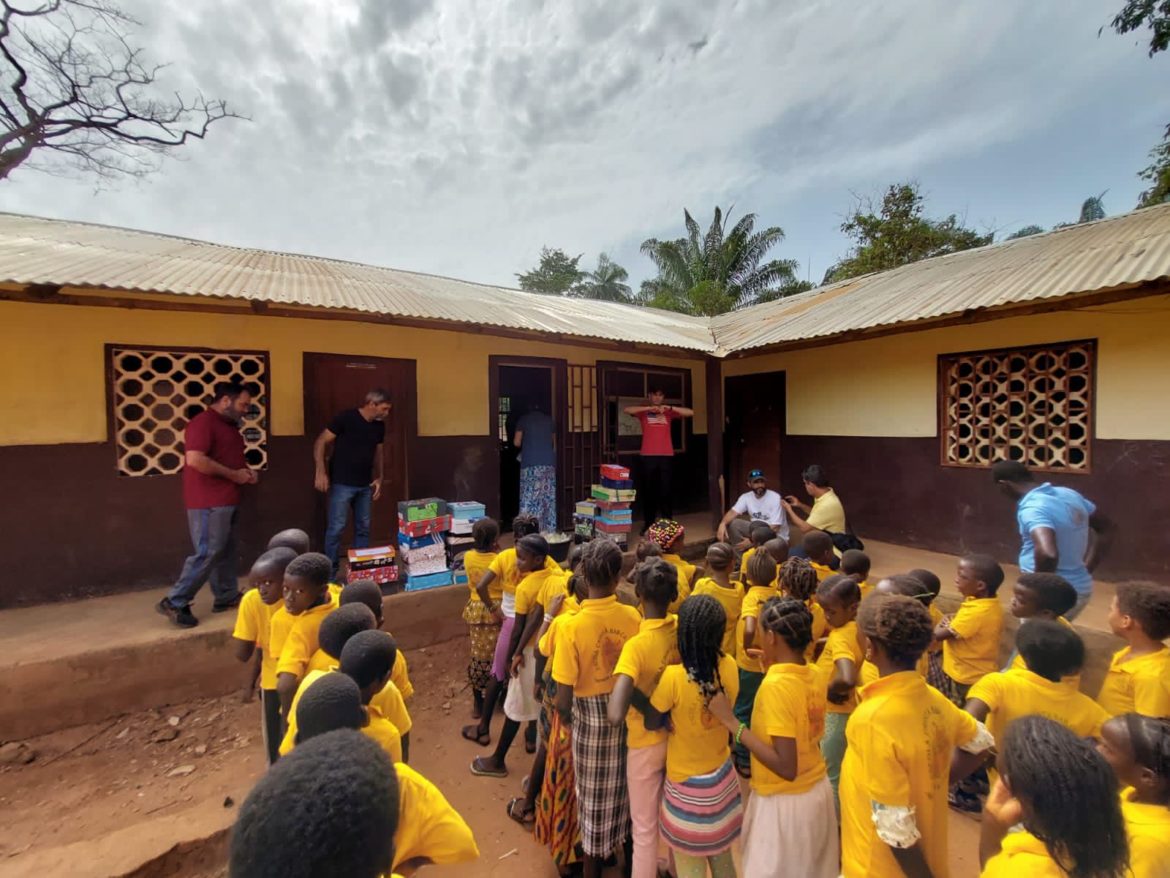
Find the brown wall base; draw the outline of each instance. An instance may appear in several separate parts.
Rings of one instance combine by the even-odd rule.
[[[784,439],[782,492],[802,494],[800,472],[806,464],[821,463],[827,470],[858,536],[947,553],[987,552],[1006,562],[1015,562],[1019,547],[1013,504],[998,492],[988,470],[939,466],[937,439],[812,436],[789,436]],[[1117,526],[1115,545],[1097,572],[1103,580],[1143,577],[1164,578],[1170,569],[1170,489],[1170,441],[1094,440],[1092,474],[1083,476],[1054,475],[1052,482],[1073,488],[1092,500]],[[935,571],[941,576],[950,576],[953,571]]]

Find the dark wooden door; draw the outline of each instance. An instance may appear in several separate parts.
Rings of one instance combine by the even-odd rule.
[[[755,468],[764,470],[771,488],[779,490],[781,486],[781,448],[786,429],[785,372],[771,372],[751,375],[728,377],[725,382],[725,444],[727,460],[727,499],[728,505],[744,491],[748,473]]]
[[[304,418],[306,435],[314,440],[338,412],[361,406],[369,389],[382,388],[390,394],[392,406],[386,425],[384,452],[384,478],[382,496],[372,505],[371,544],[378,545],[397,542],[397,502],[410,498],[408,442],[417,435],[416,380],[416,362],[410,360],[314,353],[304,353]],[[315,510],[318,527],[313,543],[323,539],[325,519],[325,497],[319,494]],[[352,535],[352,526],[343,538],[343,547],[349,546]]]

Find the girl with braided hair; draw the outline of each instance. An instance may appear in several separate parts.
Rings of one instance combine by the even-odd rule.
[[[781,595],[801,601],[809,611],[812,621],[812,640],[806,650],[805,659],[812,662],[818,645],[822,646],[829,627],[823,610],[816,599],[816,592],[819,581],[817,572],[806,558],[799,557],[790,557],[779,570],[779,590]]]
[[[768,670],[756,696],[750,729],[737,721],[725,697],[712,699],[711,710],[751,753],[752,789],[744,821],[743,871],[753,878],[783,878],[792,874],[814,878],[834,878],[837,874],[837,819],[833,797],[819,745],[824,729],[827,695],[826,679],[820,669],[807,663],[804,655],[812,637],[811,615],[803,602],[789,597],[769,600],[759,616],[761,650]]]
[[[580,568],[587,584],[588,596],[576,614],[568,618],[558,634],[552,661],[552,679],[557,683],[556,708],[563,722],[572,728],[571,743],[585,878],[600,878],[604,859],[629,840],[630,817],[626,770],[627,741],[625,724],[614,727],[608,721],[608,703],[615,684],[613,672],[625,643],[638,632],[641,619],[635,608],[618,603],[615,593],[622,566],[622,551],[611,540],[595,539],[586,546]]]
[[[826,762],[829,781],[836,799],[846,743],[846,725],[857,704],[856,689],[860,667],[864,658],[857,637],[856,613],[861,598],[859,585],[851,576],[835,573],[818,584],[816,596],[831,630],[817,662],[827,681],[828,699],[825,733],[821,741],[821,750]]]
[[[660,833],[674,854],[678,878],[704,878],[709,868],[713,878],[735,878],[736,872],[730,849],[742,826],[742,803],[738,779],[731,763],[727,731],[708,708],[718,693],[729,702],[738,694],[738,680],[735,662],[720,650],[726,616],[718,601],[707,595],[689,597],[681,607],[678,620],[678,645],[681,664],[666,667],[649,703],[659,714],[646,714],[646,729],[660,728],[668,712],[672,726],[667,742],[666,773],[660,817]]]
[[[735,655],[735,631],[741,612],[744,595],[743,583],[731,579],[735,566],[735,553],[731,545],[725,542],[715,542],[708,548],[706,556],[707,575],[700,578],[696,583],[692,595],[707,594],[719,601],[726,614],[725,632],[722,647],[725,654]]]
[[[1128,713],[1111,719],[1104,724],[1097,748],[1124,787],[1121,793],[1120,803],[1130,845],[1130,866],[1134,878],[1166,878],[1170,873],[1170,719],[1149,717],[1134,713]]]
[[[1092,742],[1079,737],[1059,722],[1037,715],[1027,715],[1013,722],[1006,731],[997,762],[1000,776],[988,797],[981,829],[980,852],[984,878],[1069,876],[1073,878],[1126,878],[1130,875],[1129,854],[1116,779],[1107,761],[1096,751]],[[1019,823],[1025,831],[1008,832]]]
[[[690,594],[699,573],[699,568],[683,559],[680,554],[685,542],[685,527],[677,521],[666,519],[659,519],[647,530],[646,537],[660,547],[663,559],[675,566],[680,574],[680,602]]]
[[[756,637],[759,614],[764,604],[778,594],[775,585],[777,574],[776,565],[769,553],[762,551],[752,555],[747,568],[747,586],[736,631],[736,651],[735,660],[738,667],[738,696],[734,701],[737,719],[750,726],[755,695],[764,676]],[[750,777],[750,755],[745,747],[737,744],[734,755],[735,769],[744,778]]]
[[[847,744],[840,781],[842,872],[844,878],[903,878],[907,875],[947,875],[948,775],[958,780],[977,768],[994,742],[980,723],[926,683],[915,666],[934,636],[928,610],[910,597],[872,594],[861,603],[857,617],[858,639],[865,658],[878,667],[879,679],[868,686],[846,729]]]
[[[871,591],[879,594],[900,595],[913,598],[927,607],[929,612],[934,597],[923,582],[912,574],[895,574],[881,579],[872,587]],[[864,686],[877,680],[879,676],[877,668],[870,661],[863,661],[859,669],[859,685]],[[930,649],[919,660],[917,669],[930,683],[929,670]],[[936,617],[931,612],[932,623]]]

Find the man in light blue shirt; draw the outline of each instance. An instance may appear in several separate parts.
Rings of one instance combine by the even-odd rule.
[[[1018,564],[1021,572],[1054,572],[1066,579],[1078,592],[1078,604],[1064,617],[1071,621],[1085,608],[1092,595],[1092,573],[1107,548],[1107,537],[1111,529],[1109,521],[1096,510],[1096,505],[1072,489],[1045,483],[1037,485],[1031,472],[1018,461],[999,461],[992,466],[993,477],[1003,493],[1017,502],[1017,519],[1021,542]]]

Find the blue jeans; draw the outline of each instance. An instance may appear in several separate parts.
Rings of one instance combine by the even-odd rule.
[[[353,548],[368,548],[371,522],[372,490],[370,486],[352,486],[335,484],[330,487],[327,502],[327,522],[324,553],[331,561],[336,572],[338,565],[338,559],[341,537],[348,520],[349,509],[352,505],[354,515],[354,531]]]
[[[204,509],[187,509],[188,528],[194,551],[186,560],[179,578],[168,594],[167,600],[176,609],[188,606],[206,581],[210,580],[215,602],[222,605],[234,601],[238,594],[238,583],[236,573],[237,554],[234,530],[237,510],[236,506],[223,506]]]

